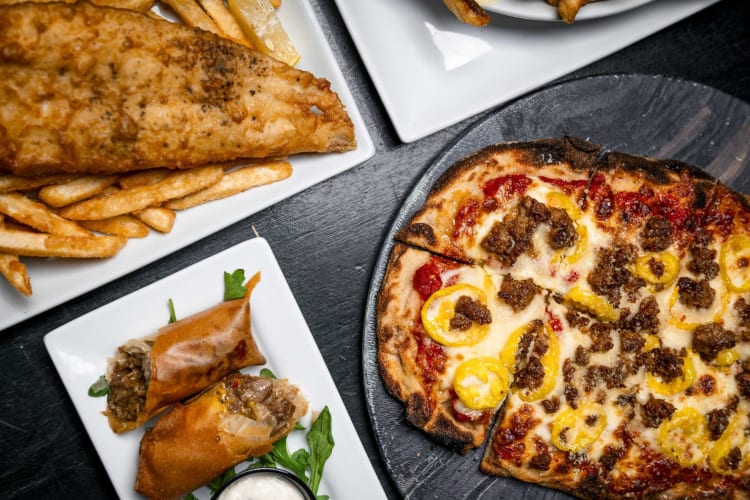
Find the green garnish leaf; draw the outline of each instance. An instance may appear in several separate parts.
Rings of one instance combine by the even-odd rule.
[[[306,428],[298,421],[295,425],[294,430],[305,430]]]
[[[262,368],[260,371],[260,376],[265,378],[276,379],[278,378],[275,375],[270,369],[266,368]]]
[[[169,316],[168,325],[177,321],[176,316],[174,305],[172,300],[171,297],[168,301]]]
[[[236,475],[235,468],[231,468],[207,483],[207,486],[210,490],[212,494],[216,492],[221,486]]]
[[[183,500],[199,500],[193,493],[189,493],[183,497]]]
[[[224,300],[227,301],[243,298],[246,293],[246,287],[244,286],[245,278],[245,274],[243,269],[237,269],[232,273],[224,272],[224,283],[225,287],[224,296]]]
[[[308,479],[306,474],[307,462],[306,458],[307,453],[306,450],[299,450],[293,454],[290,454],[287,446],[286,436],[275,442],[272,451],[268,453],[274,461],[280,465],[292,471],[306,483]]]
[[[108,394],[110,388],[108,383],[104,375],[102,375],[88,388],[88,395],[91,397],[102,397]]]
[[[322,477],[325,463],[330,456],[335,444],[332,433],[330,411],[326,405],[312,425],[307,435],[307,439],[310,450],[309,460],[310,478],[309,485],[312,491],[316,494]]]

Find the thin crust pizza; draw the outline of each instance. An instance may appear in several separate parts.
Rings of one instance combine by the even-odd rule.
[[[456,162],[435,184],[421,209],[398,232],[377,301],[378,362],[387,391],[405,404],[407,421],[444,445],[463,453],[487,442],[480,470],[560,489],[582,498],[734,498],[750,496],[750,321],[750,204],[746,196],[732,191],[689,164],[606,152],[582,139],[567,138],[494,145]]]

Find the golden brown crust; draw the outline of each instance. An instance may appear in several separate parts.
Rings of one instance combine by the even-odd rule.
[[[201,486],[229,468],[252,456],[259,456],[271,450],[274,442],[289,433],[297,422],[307,411],[307,403],[296,387],[283,380],[272,380],[277,399],[283,399],[293,406],[294,410],[289,419],[276,431],[264,423],[230,412],[222,402],[222,396],[225,392],[222,382],[185,404],[179,404],[158,420],[154,427],[146,431],[141,443],[135,491],[155,499],[166,499],[177,498]]]
[[[238,159],[280,157],[302,152],[346,151],[356,147],[353,125],[337,94],[331,90],[329,82],[211,33],[126,10],[95,6],[85,1],[70,5],[61,3],[0,6],[0,100],[5,104],[0,124],[0,170],[30,177],[55,172],[78,173],[118,172],[156,167],[183,168]]]

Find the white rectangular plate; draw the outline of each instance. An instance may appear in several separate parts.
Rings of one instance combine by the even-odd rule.
[[[311,413],[320,411],[326,405],[330,410],[335,444],[332,455],[326,464],[319,494],[327,494],[333,499],[385,499],[385,495],[317,346],[267,242],[261,238],[254,238],[215,255],[83,316],[45,335],[44,342],[58,372],[120,498],[141,498],[133,489],[143,428],[120,435],[113,434],[103,412],[107,399],[88,397],[88,387],[105,372],[107,360],[115,354],[117,347],[130,339],[149,335],[168,322],[167,300],[173,299],[178,319],[208,308],[223,300],[223,273],[243,268],[247,279],[259,270],[262,279],[251,295],[251,323],[254,337],[267,359],[267,365],[279,378],[287,378],[298,386],[311,404],[302,424],[309,428]],[[306,446],[304,432],[295,431],[287,438],[290,451]],[[208,489],[202,488],[196,495],[204,499],[210,496]],[[254,367],[242,371],[257,374],[261,367]],[[245,470],[241,463],[236,470]]]
[[[235,196],[179,212],[172,232],[165,235],[154,232],[144,239],[132,239],[114,258],[103,260],[65,260],[21,258],[27,265],[33,288],[33,296],[26,298],[0,278],[0,331],[146,265],[313,185],[342,172],[370,158],[374,152],[374,147],[349,88],[307,0],[285,0],[278,12],[283,24],[301,55],[301,60],[297,67],[329,80],[333,90],[339,94],[355,126],[357,149],[351,152],[314,155],[296,155],[290,158],[294,174],[283,181],[255,188]]]
[[[592,20],[577,21],[569,26],[561,22],[531,21],[493,14],[489,26],[478,28],[461,23],[448,10],[441,1],[419,0],[389,0],[367,1],[336,0],[337,5],[400,138],[406,142],[414,141],[525,93],[635,42],[714,3],[719,0],[659,0],[619,14]],[[526,0],[542,4],[544,0]]]

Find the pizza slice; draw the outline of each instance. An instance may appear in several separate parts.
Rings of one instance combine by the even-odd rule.
[[[503,402],[511,381],[511,373],[501,360],[501,355],[508,340],[519,328],[543,317],[547,297],[542,288],[529,281],[518,280],[512,292],[506,284],[512,277],[489,276],[482,267],[464,264],[400,244],[395,244],[378,299],[378,356],[381,375],[389,392],[405,404],[407,420],[447,447],[463,452],[482,444],[496,411]],[[502,282],[506,282],[505,293],[501,296]]]

